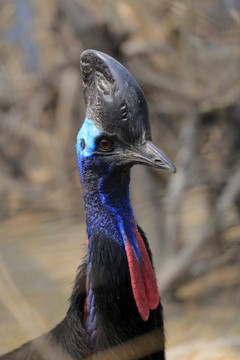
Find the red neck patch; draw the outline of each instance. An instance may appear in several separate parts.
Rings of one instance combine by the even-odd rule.
[[[126,252],[127,256],[130,275],[132,288],[135,301],[140,315],[143,321],[147,321],[149,317],[149,311],[156,309],[159,303],[159,296],[157,283],[154,271],[148,254],[144,243],[142,238],[135,225],[135,223],[133,220],[133,228],[136,239],[137,244],[140,252],[141,257],[141,261],[139,262],[131,245],[127,237],[126,238]]]

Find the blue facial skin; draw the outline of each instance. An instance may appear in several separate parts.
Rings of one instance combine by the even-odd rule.
[[[133,230],[132,219],[135,220],[131,206],[129,196],[130,168],[126,167],[123,169],[115,163],[107,162],[104,157],[105,154],[101,155],[95,153],[98,149],[97,141],[104,135],[91,120],[86,118],[77,136],[76,152],[77,150],[79,172],[83,192],[83,196],[86,210],[87,224],[87,229],[89,241],[89,252],[91,257],[91,231],[102,232],[110,241],[114,241],[122,252],[125,252],[125,237],[127,237],[139,261],[141,262],[140,255]]]
[[[86,118],[82,126],[79,131],[78,135],[77,136],[77,141],[76,148],[78,159],[83,158],[87,158],[93,155],[93,153],[96,148],[95,139],[101,137],[102,133],[96,126],[94,123]],[[83,150],[82,146],[82,140],[84,140],[86,146]]]

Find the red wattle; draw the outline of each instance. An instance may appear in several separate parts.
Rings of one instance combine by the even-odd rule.
[[[134,297],[139,313],[141,317],[144,321],[147,321],[149,316],[149,306],[145,288],[145,283],[143,279],[142,270],[139,262],[127,237],[126,238],[126,252],[127,256],[130,275],[132,288]]]
[[[86,275],[86,296],[84,304],[84,316],[86,319],[87,309],[88,293],[88,280]],[[89,246],[89,239],[87,236],[87,249]]]
[[[143,278],[144,282],[147,299],[148,299],[149,307],[152,310],[156,309],[159,303],[159,295],[157,283],[154,271],[148,254],[144,243],[142,238],[135,225],[134,223],[134,228],[133,228],[136,239],[141,256],[141,260],[142,260],[140,264]]]

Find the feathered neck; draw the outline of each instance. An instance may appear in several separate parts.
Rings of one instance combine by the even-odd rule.
[[[116,248],[115,252],[121,251],[123,255],[127,258],[133,293],[140,316],[145,321],[149,318],[149,309],[155,309],[159,302],[158,290],[155,277],[151,263],[141,236],[139,233],[130,202],[129,196],[130,168],[126,166],[122,167],[105,164],[96,168],[93,163],[85,159],[81,164],[80,170],[83,193],[87,215],[87,223],[89,255],[89,262],[92,262],[92,254],[94,247],[94,241],[98,241],[99,238],[104,238],[107,243],[112,242],[115,244]],[[88,161],[88,172],[83,170],[86,166]]]
[[[100,166],[97,173],[93,171],[94,163],[90,159],[88,164],[84,160],[79,162],[79,167],[87,216],[87,221],[89,240],[88,260],[83,263],[79,270],[71,298],[71,304],[66,317],[51,333],[58,343],[62,343],[73,359],[82,359],[96,352],[100,352],[104,350],[126,342],[131,339],[158,330],[159,349],[154,355],[149,352],[151,360],[164,360],[164,336],[162,310],[161,303],[159,302],[155,279],[150,261],[151,255],[145,235],[139,227],[135,225],[129,198],[129,169],[123,169],[117,168],[107,173],[105,166]],[[121,212],[121,221],[123,216],[122,209],[126,216],[135,236],[135,241],[138,245],[141,259],[140,262],[127,236],[123,240],[119,225],[118,213]],[[106,175],[111,173],[110,177]]]

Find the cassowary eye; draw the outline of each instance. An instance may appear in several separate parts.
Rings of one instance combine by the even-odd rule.
[[[104,151],[108,151],[112,150],[113,146],[113,142],[109,139],[107,139],[103,138],[105,139],[100,139],[98,143],[98,145],[99,149]]]

